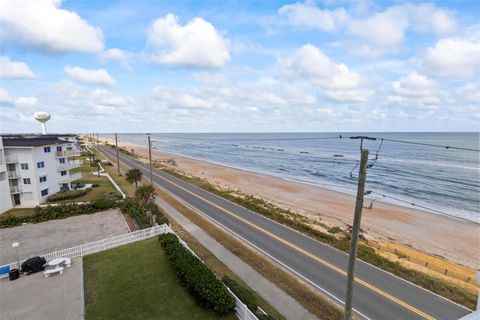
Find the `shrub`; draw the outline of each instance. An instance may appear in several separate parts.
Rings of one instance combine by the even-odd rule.
[[[90,190],[88,189],[83,189],[81,190],[72,190],[61,192],[59,192],[55,194],[50,195],[47,199],[48,202],[53,202],[62,200],[73,199],[80,197],[86,194]]]
[[[172,234],[161,234],[159,239],[180,281],[192,294],[199,303],[221,315],[228,313],[233,311],[236,305],[233,297],[228,291],[222,283],[209,268],[180,243],[176,235]]]
[[[248,289],[240,285],[235,281],[227,276],[224,276],[222,280],[225,285],[230,288],[230,289],[248,308],[248,309],[254,313],[257,311],[258,306],[255,295]]]
[[[256,317],[260,320],[276,320],[273,317],[267,314],[263,314],[259,316]]]
[[[154,203],[149,203],[145,205],[136,200],[137,199],[127,198],[119,206],[121,210],[124,214],[127,214],[134,219],[141,229],[150,226],[152,226],[150,217],[155,216],[156,218],[156,223],[160,224],[169,223],[168,219],[165,216],[164,212]]]
[[[97,183],[93,183],[92,185],[92,189],[93,188],[99,187],[99,184]]]
[[[101,198],[93,200],[93,206],[98,209],[101,210],[105,210],[113,207],[117,204],[115,203],[122,198],[120,194],[115,191],[111,191],[104,194]]]

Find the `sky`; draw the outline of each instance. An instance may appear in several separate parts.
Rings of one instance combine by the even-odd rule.
[[[326,0],[322,1],[124,1],[0,0],[0,132],[39,132],[41,125],[32,118],[35,111],[44,111],[52,114],[47,126],[48,132],[230,132],[477,131],[480,127],[480,2],[472,0],[427,2]]]

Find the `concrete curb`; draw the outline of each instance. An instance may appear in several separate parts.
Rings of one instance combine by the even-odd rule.
[[[231,270],[261,296],[280,313],[288,319],[297,320],[299,319],[304,320],[317,319],[314,315],[307,310],[295,300],[231,252],[201,229],[158,196],[155,202],[173,218],[178,223],[198,241],[227,266]]]

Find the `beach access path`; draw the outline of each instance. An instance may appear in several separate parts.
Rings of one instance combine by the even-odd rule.
[[[295,274],[314,288],[340,304],[344,302],[346,284],[347,254],[339,251],[280,224],[161,171],[154,168],[153,175],[154,183],[213,221],[257,250]],[[386,272],[360,260],[357,260],[353,307],[355,315],[361,319],[457,319],[469,313],[468,309]],[[120,160],[127,166],[140,169],[145,177],[149,177],[149,167],[143,163],[120,153]],[[102,145],[101,151],[115,158],[115,151]]]

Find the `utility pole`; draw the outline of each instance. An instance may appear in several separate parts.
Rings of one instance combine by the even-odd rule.
[[[115,133],[115,143],[116,149],[117,165],[117,172],[119,176],[121,176],[120,171],[119,153],[118,144],[117,133]]]
[[[96,145],[97,147],[96,148],[98,153],[99,151],[99,137],[97,132],[96,137],[96,143],[97,141]]]
[[[344,320],[350,320],[352,315],[352,302],[354,279],[354,270],[356,257],[361,218],[364,199],[365,191],[365,184],[367,169],[368,157],[369,149],[361,149],[361,155],[359,172],[357,192],[353,225],[352,231],[348,265],[347,284],[347,290],[345,303]]]
[[[150,135],[148,132],[148,139],[149,153],[149,157],[150,173],[150,182],[153,187],[153,175],[152,164],[151,147],[151,142]]]

